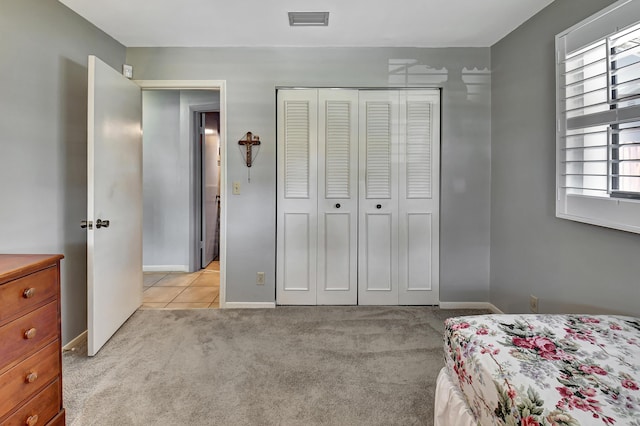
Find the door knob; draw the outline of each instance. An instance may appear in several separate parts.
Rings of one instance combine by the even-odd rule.
[[[339,209],[341,206],[338,202],[336,205],[335,203],[335,207]]]
[[[85,228],[92,229],[93,227],[93,222],[91,221],[83,220],[82,219],[80,227],[84,229]]]
[[[381,204],[377,204],[376,207],[377,209],[381,209],[382,205]]]
[[[104,220],[98,219],[96,222],[96,228],[108,228],[110,224],[110,221],[108,220]]]

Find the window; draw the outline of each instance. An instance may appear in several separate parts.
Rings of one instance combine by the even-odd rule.
[[[640,0],[622,0],[564,32],[556,37],[557,62],[556,69],[557,111],[557,186],[556,215],[560,217],[640,233],[640,20]]]

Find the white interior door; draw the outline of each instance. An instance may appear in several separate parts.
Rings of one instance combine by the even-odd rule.
[[[277,244],[276,299],[278,304],[316,305],[318,204],[317,189],[317,127],[318,123],[317,110],[317,90],[279,90],[277,97],[277,133],[279,142],[277,156],[278,183],[277,192]]]
[[[440,98],[438,90],[412,90],[400,92],[400,126],[398,186],[399,190],[399,232],[398,257],[399,289],[399,305],[435,305],[439,303],[439,198]]]
[[[88,356],[94,356],[108,340],[141,304],[143,287],[142,266],[142,176],[141,91],[137,85],[94,56],[88,56],[88,221],[92,221],[92,228],[88,230],[87,266],[88,270]]]
[[[319,101],[318,120],[318,229],[317,280],[317,305],[357,305],[357,244],[358,192],[358,90],[343,90],[319,89],[318,94]]]
[[[359,228],[359,251],[358,304],[365,305],[398,305],[398,185],[399,137],[398,133],[399,95],[398,91],[381,91],[359,91],[359,153],[360,157]]]

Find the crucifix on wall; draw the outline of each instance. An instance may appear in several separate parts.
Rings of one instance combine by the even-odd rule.
[[[237,143],[246,150],[245,161],[248,168],[251,168],[254,160],[253,149],[254,146],[258,146],[261,144],[259,136],[255,135],[250,131],[246,133],[245,137]],[[250,173],[249,175],[249,182],[250,180]]]

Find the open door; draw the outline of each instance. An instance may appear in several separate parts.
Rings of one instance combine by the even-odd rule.
[[[88,287],[88,356],[94,356],[100,349],[141,304],[143,287],[142,264],[142,179],[141,88],[93,55],[88,58],[88,213],[86,225],[88,229],[87,249]]]

